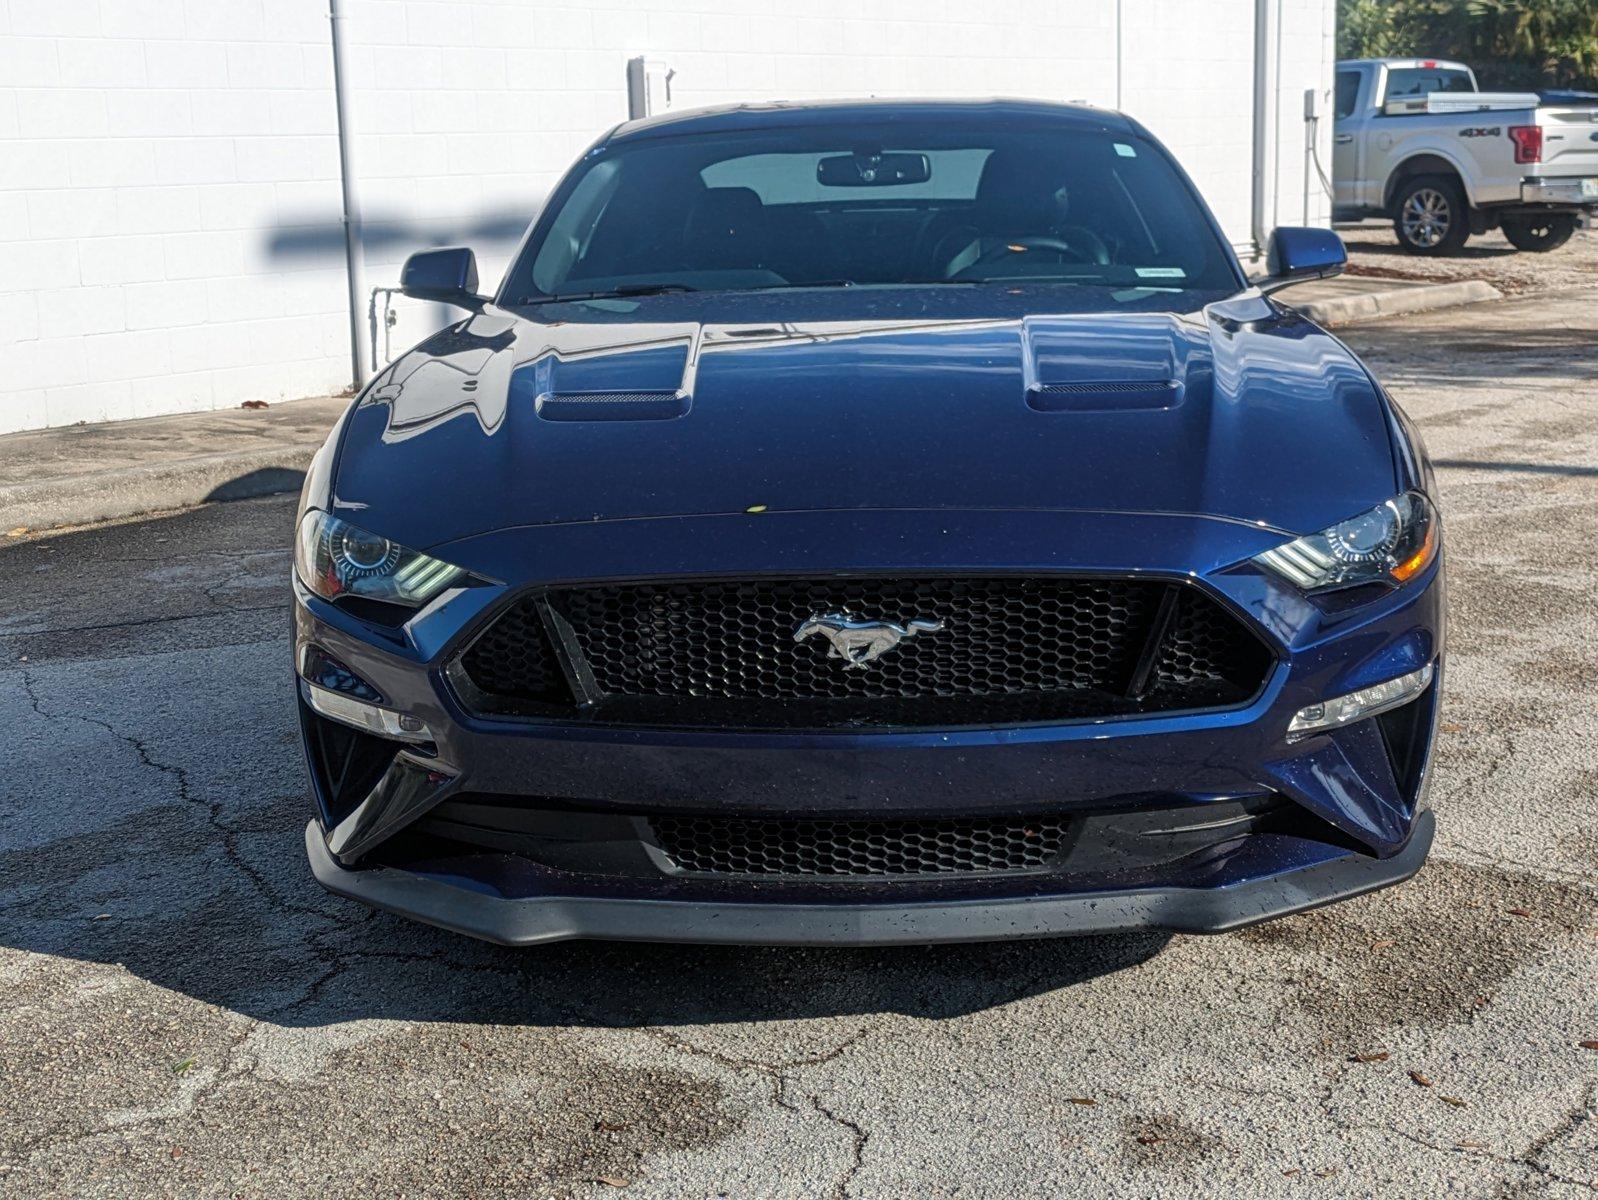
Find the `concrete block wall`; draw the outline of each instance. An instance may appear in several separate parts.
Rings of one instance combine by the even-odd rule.
[[[350,380],[337,150],[326,0],[0,0],[0,431],[223,407],[338,391]],[[678,0],[349,0],[354,156],[365,220],[366,283],[393,284],[404,256],[421,246],[466,243],[478,250],[485,285],[497,279],[544,194],[580,149],[625,115],[625,60],[644,52],[674,67],[674,107],[752,99],[874,95],[1024,95],[1125,107],[1167,141],[1193,174],[1235,242],[1251,236],[1254,22],[1262,0]],[[1305,193],[1302,89],[1331,86],[1332,0],[1265,0],[1281,17],[1273,198],[1284,222],[1301,220]],[[401,304],[392,343],[398,352],[449,317],[440,307]],[[1314,219],[1326,220],[1328,203],[1310,189]]]

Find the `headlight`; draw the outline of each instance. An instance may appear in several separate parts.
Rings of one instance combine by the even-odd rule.
[[[300,523],[296,544],[296,570],[304,585],[327,600],[349,595],[417,608],[468,576],[461,568],[412,550],[328,514],[315,510],[307,512]]]
[[[1307,535],[1256,556],[1253,561],[1307,591],[1342,585],[1383,581],[1400,584],[1420,573],[1435,557],[1438,541],[1436,517],[1428,501],[1417,492],[1408,492],[1316,534]]]

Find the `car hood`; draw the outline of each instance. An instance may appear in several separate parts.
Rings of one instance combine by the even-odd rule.
[[[383,370],[346,421],[334,478],[334,507],[351,520],[421,549],[505,527],[681,515],[820,510],[1089,510],[1200,515],[1305,533],[1378,503],[1397,486],[1386,406],[1363,369],[1336,338],[1259,298],[1246,296],[1189,314],[1103,313],[948,319],[792,320],[738,324],[690,320],[535,320],[491,307],[433,337]]]

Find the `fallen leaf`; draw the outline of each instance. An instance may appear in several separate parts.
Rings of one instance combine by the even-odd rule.
[[[1433,1086],[1433,1081],[1421,1072],[1414,1070],[1407,1072],[1410,1079],[1419,1086],[1429,1088]]]
[[[1465,1149],[1485,1149],[1487,1144],[1474,1140],[1463,1140],[1455,1143],[1456,1148]]]
[[[244,409],[255,410],[268,408],[268,402],[261,400],[247,400],[241,403],[240,407]]]
[[[1443,1102],[1453,1107],[1462,1108],[1468,1106],[1466,1101],[1458,1097],[1446,1095],[1441,1095],[1440,1098]]]
[[[196,1058],[192,1056],[180,1061],[172,1066],[173,1073],[181,1075],[185,1073],[194,1066],[196,1062]]]
[[[1598,1039],[1587,1039],[1579,1042],[1578,1045],[1582,1048],[1590,1050],[1598,1050]]]
[[[1138,1135],[1135,1139],[1138,1144],[1146,1146],[1152,1146],[1165,1141],[1166,1139],[1156,1134],[1149,1133]]]
[[[1374,951],[1382,950],[1393,947],[1396,943],[1393,939],[1379,939],[1371,944],[1370,949]]]
[[[1066,1097],[1068,1103],[1081,1106],[1096,1106],[1097,1102],[1095,1099],[1084,1097]]]
[[[1464,726],[1458,723],[1452,722],[1444,722],[1439,725],[1440,731],[1447,733],[1459,733],[1464,731]]]
[[[28,531],[28,527],[24,526],[18,526],[9,530],[7,536],[12,537],[19,537],[25,535]]]
[[[1377,1063],[1387,1061],[1390,1057],[1389,1052],[1383,1051],[1368,1053],[1355,1053],[1352,1057],[1352,1061],[1363,1063]]]
[[[1329,1168],[1318,1169],[1313,1173],[1320,1178],[1329,1178],[1337,1174],[1337,1168]]]
[[[630,1182],[627,1178],[619,1176],[603,1175],[594,1178],[594,1181],[614,1188],[625,1188],[629,1186]]]
[[[625,1123],[606,1121],[608,1120],[599,1120],[594,1123],[593,1128],[598,1131],[611,1132],[618,1132],[623,1130],[627,1127]]]
[[[1302,1173],[1300,1168],[1290,1168],[1282,1171],[1282,1174],[1287,1177],[1294,1177]]]
[[[1511,908],[1507,910],[1509,914],[1524,919],[1533,919],[1534,915],[1532,912],[1523,908]]]

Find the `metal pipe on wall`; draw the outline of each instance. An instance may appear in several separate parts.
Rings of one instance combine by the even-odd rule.
[[[370,364],[362,327],[365,304],[364,265],[360,237],[360,213],[352,155],[352,140],[345,32],[346,15],[341,0],[329,0],[335,104],[341,181],[342,209],[346,262],[352,382],[357,392],[370,376]]]
[[[1276,170],[1279,111],[1278,78],[1281,51],[1280,32],[1281,23],[1280,0],[1255,0],[1253,182],[1251,231],[1256,253],[1263,253],[1267,247],[1275,221]]]

